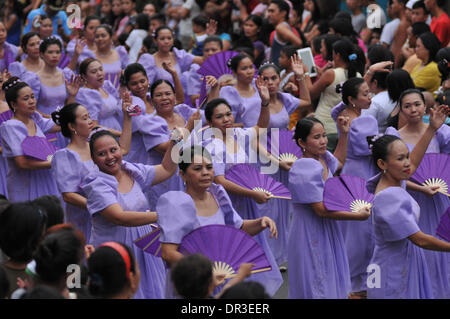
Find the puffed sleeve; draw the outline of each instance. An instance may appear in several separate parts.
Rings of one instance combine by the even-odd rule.
[[[280,93],[281,100],[289,115],[291,115],[300,105],[300,99],[299,99],[292,95],[288,93]]]
[[[24,124],[16,120],[11,120],[3,123],[0,127],[0,134],[2,142],[2,153],[4,157],[13,157],[20,156],[24,155],[21,145],[23,141],[28,135],[28,131]]]
[[[75,75],[73,71],[70,68],[66,67],[61,70],[65,79],[65,80],[70,81],[72,76],[74,76]]]
[[[441,154],[442,153],[450,154],[450,126],[446,125],[442,125],[438,130],[436,133],[436,138],[439,144],[440,150]]]
[[[116,52],[118,53],[121,64],[121,68],[124,69],[125,69],[128,64],[130,64],[128,53],[124,46],[119,46],[115,48]]]
[[[219,140],[214,138],[209,138],[211,139],[206,139],[203,143],[203,145],[207,151],[211,154],[214,171],[214,176],[218,176],[225,175],[226,165],[226,155],[223,143]]]
[[[144,116],[139,116],[137,119],[139,123],[138,125],[141,129],[140,131],[143,137],[143,141],[147,152],[152,149],[158,145],[167,142],[169,139],[170,133],[168,129],[167,123],[162,117],[155,115],[148,115]]]
[[[323,196],[324,185],[323,176],[323,166],[319,161],[309,158],[301,158],[295,162],[289,172],[289,189],[291,193],[293,202],[296,203],[305,204],[323,202]]]
[[[74,38],[70,40],[67,44],[66,48],[66,52],[71,56],[74,54],[77,38]]]
[[[40,113],[36,112],[34,112],[31,117],[36,124],[37,125],[38,125],[43,132],[43,133],[47,133],[50,130],[56,125],[51,118],[44,118]]]
[[[115,177],[104,173],[99,171],[92,171],[85,177],[82,183],[82,189],[84,193],[87,197],[87,208],[90,214],[93,215],[101,211],[114,204],[118,203],[118,183]]]
[[[146,71],[148,78],[149,83],[153,83],[155,80],[158,73],[156,70],[156,64],[153,55],[147,53],[143,53],[138,60],[138,63],[142,65]]]
[[[116,100],[120,100],[119,92],[118,91],[114,86],[111,81],[107,80],[105,80],[103,85],[103,89],[109,94],[113,96]]]
[[[103,106],[103,101],[100,92],[96,90],[83,87],[80,88],[76,97],[76,102],[86,107],[92,120],[97,121],[99,120],[99,115]]]
[[[144,191],[151,187],[155,176],[155,166],[151,165],[145,165],[141,163],[132,163],[123,161],[123,168],[130,173],[134,180],[138,182],[141,187]]]
[[[385,132],[385,135],[391,135],[395,136],[399,138],[401,138],[400,134],[399,134],[398,130],[391,126],[387,128]]]
[[[179,191],[169,191],[164,194],[157,200],[156,211],[158,215],[158,223],[162,229],[160,239],[161,243],[167,243],[180,244],[184,236],[198,226],[198,222],[196,216],[196,210],[195,205],[191,197],[186,193]]]
[[[218,204],[222,210],[224,214],[225,225],[231,225],[238,229],[242,228],[243,220],[239,214],[235,210],[232,205],[231,199],[230,199],[228,194],[222,185],[218,185],[213,183],[211,186],[211,190],[217,200]]]
[[[54,155],[52,161],[52,172],[57,184],[59,192],[63,193],[66,192],[77,192],[80,190],[80,186],[82,179],[80,172],[80,165],[82,165],[75,156],[72,152],[66,149],[59,149]]]
[[[39,98],[41,87],[41,82],[39,77],[36,73],[27,71],[22,74],[19,77],[22,81],[28,84],[32,90],[36,100],[39,100]]]
[[[6,68],[8,68],[9,64],[15,61],[17,57],[19,52],[19,48],[16,46],[7,42],[5,42],[3,43],[4,53],[4,60]]]
[[[344,102],[340,102],[340,103],[333,107],[331,112],[331,116],[334,121],[337,122],[337,119],[339,115],[347,106]]]
[[[225,99],[230,104],[234,118],[236,123],[241,123],[242,121],[241,116],[244,110],[244,107],[243,107],[241,98],[238,92],[234,87],[230,86],[226,86],[221,88],[220,93],[220,97]]]
[[[188,70],[193,63],[194,59],[195,56],[189,53],[182,49],[180,50],[176,48],[173,48],[173,51],[178,64],[181,70],[181,72],[184,72]]]
[[[365,115],[354,119],[351,123],[349,132],[348,137],[348,145],[349,151],[353,154],[357,156],[370,156],[371,154],[367,140],[366,136],[373,136],[378,134],[378,124],[376,120],[373,116],[369,115]]]
[[[20,78],[21,80],[24,73],[28,71],[27,70],[24,65],[20,62],[16,62],[18,61],[12,63],[8,66],[8,70],[11,75],[11,76],[15,76]]]
[[[375,195],[373,203],[373,212],[375,228],[380,231],[384,239],[388,241],[398,241],[414,234],[420,230],[416,221],[414,213],[419,209],[418,205],[410,195],[402,187],[390,187]]]
[[[191,107],[186,104],[179,104],[175,106],[174,111],[181,115],[186,122],[188,122],[188,121],[193,114],[197,112],[198,109],[196,108]],[[201,119],[202,123],[200,124],[202,125],[206,124],[206,119],[204,114],[204,110],[200,109]]]
[[[202,76],[201,74],[197,73],[197,70],[201,67],[197,64],[192,64],[189,70],[184,73],[184,74],[186,78],[186,91],[187,95],[192,95],[199,94],[200,92],[202,82],[200,80]]]

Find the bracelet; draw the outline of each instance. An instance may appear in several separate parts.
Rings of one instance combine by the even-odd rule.
[[[270,103],[269,101],[268,103],[264,105],[265,104],[261,104],[262,107],[267,107]]]
[[[296,76],[296,81],[298,81],[299,82],[304,80],[305,79],[305,75],[300,76],[302,77]]]

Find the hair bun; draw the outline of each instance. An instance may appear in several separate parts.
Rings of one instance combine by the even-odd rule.
[[[227,63],[226,63],[229,68],[231,68],[232,64],[232,58],[228,59]]]
[[[335,88],[336,88],[336,93],[341,94],[343,89],[343,83],[338,83],[340,84],[337,84]]]

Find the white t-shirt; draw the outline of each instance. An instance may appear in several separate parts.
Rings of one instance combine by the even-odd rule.
[[[377,94],[372,98],[370,108],[361,111],[361,114],[367,115],[371,115],[377,119],[378,125],[379,133],[384,133],[387,127],[387,120],[390,114],[393,110],[396,104],[391,100],[389,96],[387,91],[384,91]]]
[[[389,45],[392,43],[395,32],[397,29],[399,25],[400,21],[400,19],[396,18],[385,25],[384,27],[381,35],[380,40],[381,43],[385,43]]]
[[[142,48],[143,40],[148,34],[149,33],[145,30],[140,29],[134,30],[132,30],[127,39],[125,43],[130,48],[129,53],[130,64],[131,63],[135,63],[137,60],[138,55],[141,48]]]
[[[184,19],[181,19],[179,23],[179,29],[180,35],[188,36],[192,36],[193,35],[192,24],[192,19],[199,15],[201,12],[200,8],[196,2],[195,0],[186,0],[182,7],[186,9],[190,10],[190,12],[189,16]]]

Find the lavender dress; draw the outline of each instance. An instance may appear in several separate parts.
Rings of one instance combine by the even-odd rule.
[[[254,133],[253,129],[246,129],[234,128],[235,137],[239,144],[239,150],[234,154],[226,153],[226,147],[222,140],[214,138],[204,141],[204,146],[211,154],[213,161],[214,172],[215,176],[223,175],[234,165],[240,163],[256,163],[256,156],[253,150],[250,149],[248,141],[252,139]],[[253,275],[255,280],[259,281],[265,288],[269,295],[274,295],[282,284],[283,280],[274,256],[267,243],[268,229],[253,237],[262,246],[272,267],[271,271]],[[237,195],[230,194],[230,196],[233,206],[243,219],[256,219],[263,216],[259,210],[255,201],[249,198]]]
[[[105,80],[102,88],[107,92],[108,96],[103,98],[99,90],[91,89],[86,87],[80,88],[80,89],[76,97],[76,101],[87,108],[88,111],[92,120],[98,121],[98,124],[111,129],[122,131],[122,109],[120,97],[114,85],[109,80]]]
[[[278,199],[275,198],[270,200],[266,203],[258,206],[262,215],[268,216],[274,220],[277,226],[278,232],[278,239],[267,237],[268,243],[277,261],[279,266],[287,261],[288,251],[288,235],[291,215],[292,213],[292,203],[290,200]],[[278,98],[282,101],[283,107],[281,111],[277,113],[271,113],[270,116],[269,128],[277,128],[281,130],[287,130],[289,123],[289,117],[299,106],[300,100],[290,94],[278,92]],[[277,173],[271,174],[271,177],[287,186],[289,173],[282,169],[278,169]]]
[[[169,141],[171,131],[168,128],[167,122],[163,118],[158,115],[149,115],[147,114],[138,116],[133,124],[136,124],[133,130],[133,140],[136,133],[141,135],[144,146],[144,148],[136,149],[136,144],[140,144],[140,141],[132,142],[131,149],[134,151],[130,151],[135,160],[145,160],[145,164],[157,165],[162,163],[164,155],[157,152],[154,148],[158,145]],[[167,180],[152,187],[149,191],[148,195],[151,209],[154,210],[159,197],[166,192],[172,190],[184,190],[184,185],[177,171],[174,175]],[[178,114],[187,122],[189,119],[197,110],[184,104],[175,105],[174,112]],[[205,122],[204,115],[202,115],[203,123]],[[143,155],[144,149],[147,154]]]
[[[3,196],[8,197],[7,184],[7,183],[8,161],[6,157],[0,155],[0,194],[5,195]],[[1,112],[1,116],[4,118],[2,119],[8,120],[13,117],[13,111],[9,110],[2,113]],[[1,141],[1,134],[0,137],[0,147],[2,146]],[[2,121],[0,125],[3,123]]]
[[[70,192],[79,194],[82,196],[86,197],[86,194],[82,191],[81,186],[83,179],[92,170],[99,170],[92,160],[83,162],[77,152],[67,148],[63,148],[55,153],[52,160],[52,172],[54,176],[60,193]],[[72,223],[76,228],[82,232],[85,237],[87,243],[90,243],[91,227],[91,217],[88,211],[68,203],[65,203],[65,222]]]
[[[375,245],[373,231],[372,218],[362,221],[339,221],[345,244],[349,261],[350,272],[353,292],[358,292],[367,290],[367,267],[372,256]],[[379,170],[373,161],[366,137],[373,136],[378,134],[378,125],[376,119],[370,115],[362,115],[352,120],[348,136],[347,153],[346,160],[342,169],[341,174],[360,177],[366,180],[377,174]],[[332,118],[336,121],[343,108],[339,109],[339,105],[332,109]]]
[[[420,229],[425,233],[436,236],[436,229],[442,216],[450,205],[450,199],[445,195],[438,193],[431,198],[420,192],[408,190],[408,192],[420,206],[421,213],[418,223]],[[450,298],[450,258],[448,253],[428,250],[423,250],[428,264],[433,291],[434,298]],[[437,132],[427,148],[426,153],[450,153],[450,127],[444,124]],[[398,131],[392,127],[386,128],[386,134],[394,135],[401,138]],[[406,144],[410,152],[411,152],[415,145]]]
[[[117,225],[112,223],[102,216],[101,211],[114,204],[119,204],[124,211],[139,211],[143,212],[150,208],[143,191],[151,187],[155,174],[155,169],[152,165],[134,164],[123,161],[122,167],[130,176],[134,181],[131,191],[127,193],[120,193],[118,190],[118,183],[114,176],[109,175],[99,171],[91,171],[88,176],[84,179],[82,189],[87,195],[87,206],[92,219],[91,243],[96,247],[107,241],[116,241],[125,244],[132,249],[140,270],[141,276],[139,288],[134,298],[139,299],[164,299],[165,279],[165,269],[161,258],[158,258],[145,252],[134,245],[133,241],[144,236],[152,231],[150,225],[146,225],[134,227],[128,227]]]
[[[236,123],[243,123],[245,127],[252,127],[256,125],[258,121],[261,110],[261,99],[255,85],[254,86],[255,90],[255,94],[251,97],[246,98],[241,96],[235,87],[231,86],[226,86],[220,89],[220,97],[228,101],[231,107]]]
[[[401,187],[390,187],[376,194],[373,201],[372,214],[374,218],[375,249],[370,263],[379,267],[379,271],[373,275],[381,276],[379,280],[380,286],[368,287],[368,299],[429,299],[433,298],[432,284],[425,255],[424,250],[412,243],[408,237],[420,231],[418,224],[420,208],[416,201]],[[367,189],[373,193],[382,174],[378,174],[368,182]]]
[[[194,202],[191,197],[187,193],[180,191],[170,191],[162,195],[158,200],[156,210],[158,214],[158,222],[162,229],[160,239],[161,243],[180,244],[184,236],[193,230],[199,227],[214,224],[231,225],[237,228],[241,228],[243,224],[243,220],[234,209],[231,201],[224,188],[220,185],[212,184],[208,190],[213,196],[219,207],[218,211],[214,215],[207,217],[198,216]],[[166,293],[166,297],[171,298],[175,297],[175,290],[170,279],[170,271],[167,272]]]
[[[16,202],[33,200],[41,196],[48,195],[53,195],[60,196],[53,176],[50,169],[26,170],[18,168],[14,161],[14,157],[24,156],[21,144],[28,135],[28,131],[24,123],[15,119],[10,119],[0,125],[0,133],[3,150],[3,157],[8,158],[8,169],[7,179],[8,199],[12,202]],[[52,120],[43,118],[39,113],[35,112],[31,117],[35,124],[36,128],[36,132],[35,136],[45,137],[44,133],[48,132],[55,125]]]
[[[95,53],[89,49],[87,45],[85,45],[82,52],[78,59],[78,64],[81,64],[85,59],[89,57],[94,57],[95,59]],[[72,57],[75,51],[75,48],[77,39],[75,38],[68,42],[66,49],[67,55],[70,59]]]
[[[16,46],[7,42],[3,43],[4,52],[4,56],[0,61],[0,71],[1,73],[4,69],[8,69],[9,65],[15,61],[17,57],[19,52],[19,48]]]
[[[323,165],[318,161],[311,158],[301,158],[294,163],[289,173],[289,188],[291,192],[294,211],[289,234],[288,259],[289,269],[289,299],[346,299],[351,289],[350,275],[347,255],[341,230],[336,220],[319,217],[311,207],[311,203],[318,203],[323,201],[323,193],[325,181],[323,179]],[[328,151],[323,158],[328,168],[328,179],[332,177],[338,166],[338,160]]]

